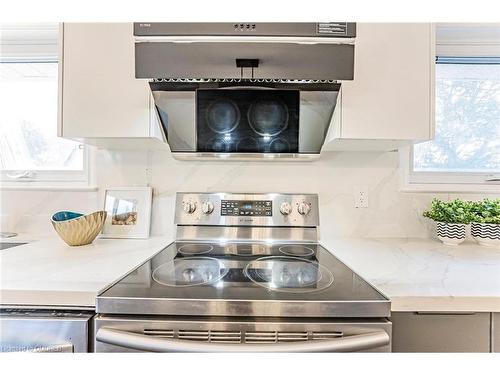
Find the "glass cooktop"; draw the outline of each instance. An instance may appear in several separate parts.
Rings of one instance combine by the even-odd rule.
[[[97,303],[97,313],[143,314],[210,315],[317,316],[381,317],[389,315],[390,301],[319,244],[298,244],[226,243],[175,242],[127,275],[114,285],[98,296]]]

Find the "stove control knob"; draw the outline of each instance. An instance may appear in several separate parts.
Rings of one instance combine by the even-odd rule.
[[[310,212],[311,208],[310,204],[306,202],[303,202],[298,205],[297,209],[299,213],[300,214],[304,216],[305,216]]]
[[[280,207],[280,212],[284,215],[288,215],[292,213],[292,207],[290,203],[288,202],[283,202]]]
[[[212,202],[206,201],[207,202],[202,203],[201,209],[204,214],[211,214],[213,212],[214,208],[214,206]]]
[[[196,202],[190,201],[186,201],[188,202],[183,202],[183,209],[186,213],[190,214],[194,212],[195,212],[196,208]]]

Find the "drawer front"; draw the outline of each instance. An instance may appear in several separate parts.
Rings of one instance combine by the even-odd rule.
[[[466,313],[462,314],[446,313],[428,313],[407,312],[403,313],[393,313],[391,319],[393,323],[393,352],[490,352],[490,313]]]

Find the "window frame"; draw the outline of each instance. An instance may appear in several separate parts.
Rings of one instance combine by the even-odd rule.
[[[66,185],[70,186],[77,185],[88,185],[90,181],[90,170],[89,166],[90,162],[89,149],[85,144],[80,144],[83,151],[83,166],[82,170],[0,170],[0,181],[2,182],[2,186],[15,186],[19,185],[28,186],[41,186],[46,185],[49,183],[61,186]]]
[[[417,172],[413,171],[413,145],[399,148],[399,161],[401,188],[399,190],[409,192],[465,192],[488,193],[500,193],[500,173],[496,174],[481,172]]]
[[[473,192],[500,193],[500,173],[484,172],[420,172],[414,171],[413,153],[414,145],[399,148],[400,173],[401,191],[418,192]],[[493,58],[498,59],[500,55],[500,44],[494,39],[487,39],[485,35],[492,35],[492,30],[485,26],[472,24],[447,24],[436,26],[437,35],[436,40],[436,64],[439,58],[445,61],[460,58],[472,60],[476,58]],[[435,94],[431,108],[435,111]],[[435,91],[435,77],[431,89]]]
[[[0,63],[16,62],[21,63],[43,63],[48,62],[57,63],[58,72],[57,77],[58,87],[61,83],[60,79],[62,70],[60,53],[61,51],[60,24],[37,24],[33,27],[24,28],[26,25],[18,27],[12,24],[7,26],[6,39],[6,53],[0,58]],[[83,163],[82,170],[0,170],[0,189],[46,188],[50,187],[75,189],[94,189],[90,187],[92,180],[90,165],[93,158],[91,150],[87,145],[80,143],[83,153]],[[55,123],[55,128],[58,133],[59,124]],[[58,108],[61,102],[58,96]],[[60,108],[55,109],[59,112]]]

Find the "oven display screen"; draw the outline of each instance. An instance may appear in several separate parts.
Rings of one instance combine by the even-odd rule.
[[[272,216],[272,201],[269,200],[255,201],[223,200],[221,202],[221,216]]]

